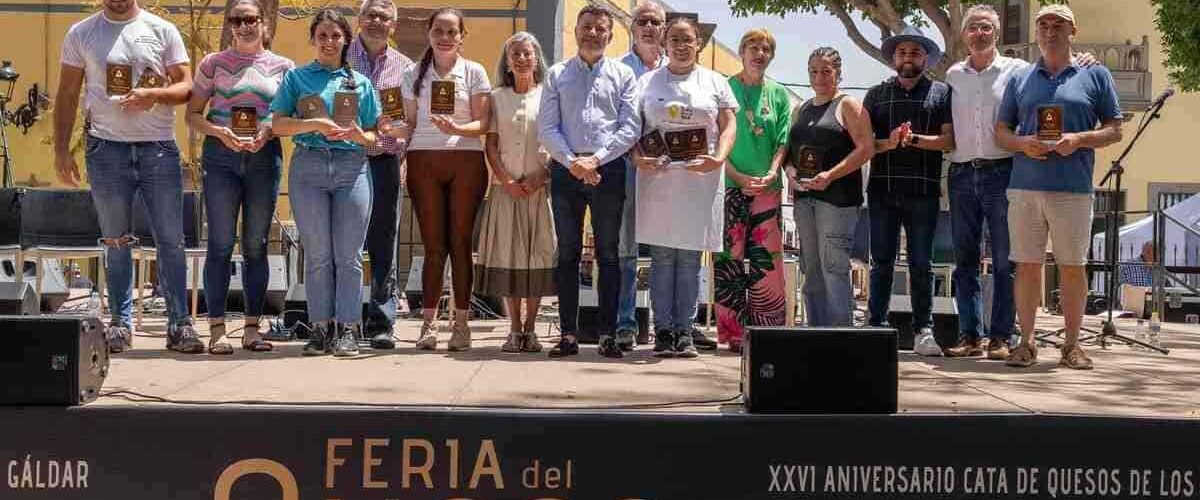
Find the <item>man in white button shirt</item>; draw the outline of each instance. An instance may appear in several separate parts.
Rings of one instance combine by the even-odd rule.
[[[956,264],[953,280],[959,318],[960,339],[957,345],[944,351],[948,357],[982,356],[985,348],[979,337],[986,331],[990,337],[986,349],[988,359],[1005,360],[1008,354],[1007,343],[1014,329],[1015,313],[1013,297],[1014,267],[1009,258],[1008,202],[1006,193],[1012,168],[1012,154],[996,145],[994,133],[997,110],[1010,75],[1030,64],[1022,60],[1001,56],[995,47],[1000,31],[999,15],[990,5],[977,5],[968,9],[964,16],[961,35],[970,48],[968,58],[953,65],[947,72],[946,81],[953,90],[952,110],[956,149],[950,154],[951,166],[948,181],[952,228]],[[994,282],[990,325],[982,325],[980,282],[981,241],[985,224],[989,233]]]
[[[959,320],[960,339],[957,345],[944,351],[949,357],[968,357],[986,354],[990,360],[1005,360],[1009,353],[1007,344],[1015,329],[1014,281],[1015,267],[1009,260],[1008,198],[1006,193],[1012,168],[1012,153],[997,145],[994,131],[999,106],[1009,79],[1031,63],[999,54],[996,45],[1000,32],[999,16],[991,5],[974,5],[965,12],[961,35],[968,45],[969,57],[948,68],[946,80],[953,90],[952,110],[956,149],[950,153],[951,166],[948,182],[952,229],[956,263],[953,280]],[[985,223],[989,234],[993,277],[993,293],[990,325],[983,325],[980,278],[981,242]],[[1084,66],[1096,64],[1096,60],[1089,53],[1076,56],[1077,63]],[[979,340],[985,331],[990,338],[986,346]]]

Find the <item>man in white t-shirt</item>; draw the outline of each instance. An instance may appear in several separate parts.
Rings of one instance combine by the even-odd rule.
[[[136,0],[104,0],[102,10],[71,26],[64,40],[54,126],[55,164],[60,182],[76,187],[82,179],[76,160],[70,149],[82,85],[84,93],[86,147],[85,163],[102,233],[102,243],[108,247],[106,259],[111,323],[108,333],[109,349],[116,353],[131,347],[133,269],[130,246],[136,243],[131,228],[136,195],[140,195],[155,239],[159,276],[169,315],[167,349],[188,353],[205,352],[192,324],[186,306],[186,264],[184,255],[182,174],[179,150],[174,139],[175,106],[186,103],[192,84],[186,48],[175,25],[140,8]]]

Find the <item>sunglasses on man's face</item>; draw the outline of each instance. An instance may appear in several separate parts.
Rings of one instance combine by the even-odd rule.
[[[243,16],[239,17],[233,16],[227,17],[227,22],[231,25],[236,27],[239,26],[256,26],[260,21],[259,17],[255,16]]]
[[[659,27],[663,25],[665,22],[657,19],[649,18],[640,18],[635,21],[636,25],[644,27],[648,26]]]

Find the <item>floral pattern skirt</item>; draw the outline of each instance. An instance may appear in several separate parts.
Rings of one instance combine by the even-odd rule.
[[[739,187],[726,188],[725,205],[724,251],[716,255],[714,261],[714,284],[719,342],[740,344],[744,335],[744,326],[776,326],[785,324],[787,304],[782,256],[781,192],[777,191],[753,197],[745,195]]]

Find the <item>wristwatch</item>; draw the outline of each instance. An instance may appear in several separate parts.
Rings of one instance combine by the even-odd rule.
[[[914,134],[911,137],[910,145],[917,145],[919,142],[920,138],[918,135]]]

